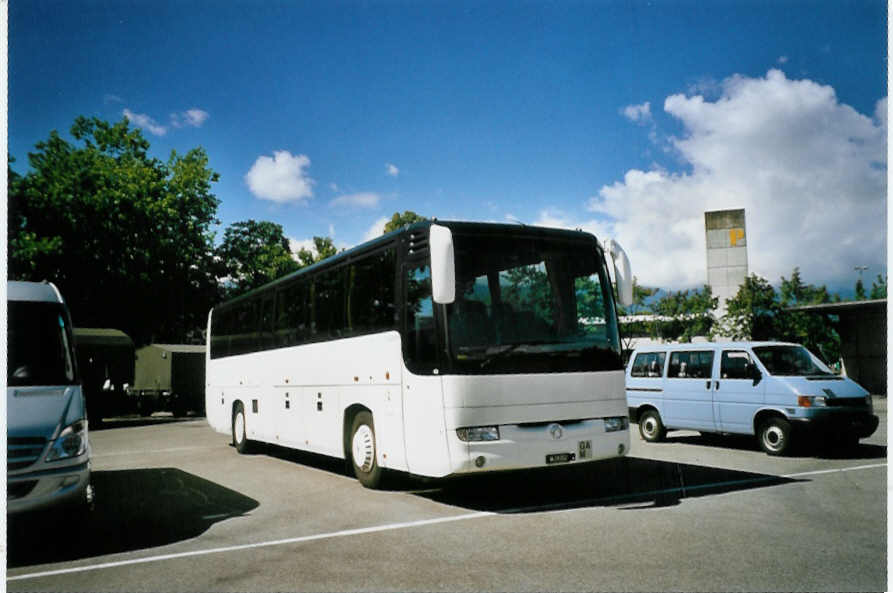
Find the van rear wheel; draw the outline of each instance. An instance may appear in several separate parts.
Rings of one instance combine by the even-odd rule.
[[[646,442],[658,442],[663,440],[666,435],[666,429],[661,420],[659,413],[655,410],[647,410],[640,415],[638,422],[640,434]]]
[[[770,455],[775,456],[783,455],[789,451],[791,447],[791,424],[786,420],[779,417],[772,417],[761,424],[758,433],[759,443],[764,452]]]

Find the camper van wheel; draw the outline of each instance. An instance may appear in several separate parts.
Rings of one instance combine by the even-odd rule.
[[[647,410],[639,416],[638,424],[640,433],[643,439],[648,442],[658,442],[663,440],[666,435],[666,429],[662,423],[659,413],[655,410]]]
[[[758,437],[761,448],[769,455],[777,456],[785,454],[790,448],[791,426],[787,420],[779,417],[772,417],[761,424],[758,433]]]
[[[235,406],[232,421],[232,442],[236,449],[240,453],[247,453],[249,449],[249,444],[246,433],[246,424],[244,408],[239,401]]]
[[[382,470],[376,459],[375,436],[373,420],[371,413],[367,411],[361,411],[354,418],[351,429],[350,454],[355,475],[364,487],[373,489],[378,488],[381,482]]]

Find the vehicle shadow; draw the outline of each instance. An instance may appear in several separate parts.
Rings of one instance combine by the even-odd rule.
[[[798,443],[792,443],[793,449],[789,455],[800,457],[812,457],[822,459],[850,459],[854,460],[887,458],[887,446],[862,443],[852,446],[842,444],[832,438],[824,439],[813,437]],[[698,435],[668,435],[665,440],[666,443],[692,444],[727,449],[758,452],[764,455],[754,436],[742,435],[723,435],[706,433]]]
[[[627,457],[580,465],[495,474],[483,474],[446,481],[433,488],[412,493],[442,503],[474,510],[511,514],[549,511],[588,507],[616,507],[625,510],[658,508],[677,505],[685,499],[805,481],[771,475],[696,465]]]
[[[7,517],[7,556],[8,568],[72,560],[161,546],[196,537],[219,521],[246,514],[259,506],[258,502],[239,493],[176,468],[148,469],[93,472],[91,477],[96,493],[95,509],[91,511],[80,508],[30,512]]]

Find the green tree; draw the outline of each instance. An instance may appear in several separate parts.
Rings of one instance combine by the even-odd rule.
[[[831,322],[823,315],[794,310],[798,306],[821,304],[831,302],[832,298],[826,287],[806,284],[801,279],[799,268],[795,268],[790,279],[782,277],[779,295],[783,314],[778,316],[774,333],[776,339],[800,343],[830,362],[836,361],[839,357],[840,349],[840,339]]]
[[[886,290],[887,281],[886,277],[882,277],[879,273],[876,279],[872,284],[869,298],[874,299],[881,299],[886,298],[887,294],[887,288]]]
[[[714,323],[713,312],[718,304],[718,298],[712,295],[712,288],[705,284],[701,290],[687,290],[676,292],[670,292],[660,298],[652,307],[653,313],[669,320],[657,320],[650,322],[650,332],[653,337],[669,341],[689,342],[696,336],[710,336]]]
[[[234,223],[225,230],[223,241],[217,249],[218,258],[229,281],[225,297],[231,297],[249,291],[298,269],[300,264],[291,254],[289,242],[285,236],[281,225],[267,221],[248,220]]]
[[[774,288],[763,278],[751,273],[740,287],[736,296],[726,300],[726,313],[721,320],[717,334],[736,340],[769,340],[778,338],[777,321],[782,314],[782,309]]]
[[[385,224],[383,232],[385,234],[399,229],[407,225],[426,220],[426,218],[412,211],[405,211],[401,214],[395,211],[390,221]]]
[[[332,239],[328,237],[313,236],[314,248],[312,251],[302,247],[298,253],[298,260],[301,268],[310,265],[337,254],[338,251]]]
[[[854,293],[855,293],[855,300],[865,300],[867,297],[863,282],[861,276],[856,281]]]
[[[637,278],[633,276],[633,303],[628,307],[624,307],[618,303],[618,315],[634,315],[644,313],[650,311],[650,307],[646,304],[646,300],[652,297],[659,292],[659,288],[654,288],[644,287],[638,284]],[[616,294],[616,285],[615,288],[615,301],[617,301]]]
[[[75,142],[66,141],[55,130],[27,156],[31,170],[21,177],[14,175],[9,179],[9,275],[11,279],[54,281],[65,295],[77,325],[120,328],[129,334],[139,345],[153,340],[184,341],[205,326],[208,310],[217,297],[212,231],[218,202],[210,187],[219,176],[209,168],[207,154],[198,147],[181,156],[173,150],[166,163],[148,155],[149,144],[138,129],[131,129],[126,119],[114,124],[95,118],[78,117],[69,131]]]

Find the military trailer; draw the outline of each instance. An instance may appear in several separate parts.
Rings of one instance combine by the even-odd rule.
[[[124,414],[135,411],[129,407],[128,389],[134,382],[135,349],[132,339],[124,332],[116,329],[98,328],[73,328],[76,355],[86,402],[88,418],[92,426],[101,425],[102,418]]]
[[[147,416],[156,411],[170,411],[176,416],[182,416],[190,412],[204,416],[205,345],[151,344],[136,350],[136,357],[134,384],[130,391],[131,395],[135,400],[139,413]]]

